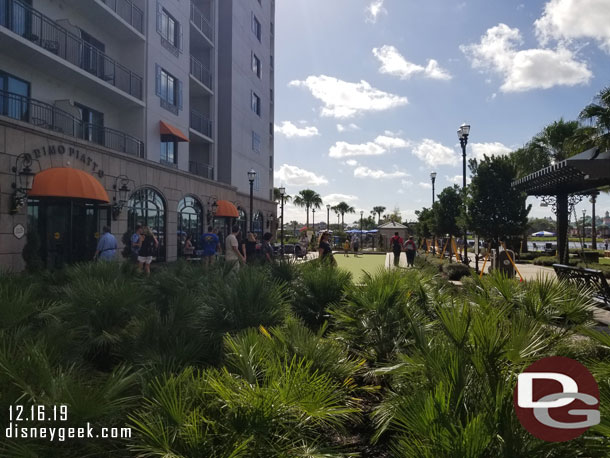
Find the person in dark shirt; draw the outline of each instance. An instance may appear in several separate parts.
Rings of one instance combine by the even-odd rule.
[[[318,250],[319,256],[322,262],[330,262],[333,266],[337,262],[335,261],[332,253],[332,249],[329,242],[330,236],[329,232],[324,232],[320,239],[319,246]]]
[[[272,237],[272,233],[266,232],[263,236],[263,240],[261,248],[261,254],[263,263],[272,263],[274,256],[273,248],[270,243]]]
[[[251,232],[248,232],[246,241],[245,242],[245,252],[246,260],[247,264],[252,264],[256,262],[256,247],[257,243],[255,234]]]
[[[390,246],[392,250],[394,257],[394,266],[399,266],[401,252],[402,252],[403,243],[403,239],[400,237],[398,232],[395,232],[395,234],[390,240]]]

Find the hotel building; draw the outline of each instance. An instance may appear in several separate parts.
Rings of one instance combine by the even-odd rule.
[[[272,201],[273,177],[274,0],[0,0],[0,266],[18,270],[24,267],[22,252],[29,239],[48,268],[92,258],[102,226],[109,225],[118,240],[132,233],[137,223],[149,225],[160,241],[157,259],[170,261],[179,258],[186,234],[198,238],[208,224],[225,233],[234,222],[259,234],[275,228],[276,204]]]

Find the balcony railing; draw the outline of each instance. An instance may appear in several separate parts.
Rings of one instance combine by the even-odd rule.
[[[190,58],[190,74],[206,86],[212,91],[213,85],[212,87],[213,81],[212,72],[198,60],[192,56]]]
[[[189,172],[196,175],[209,179],[214,179],[214,168],[210,165],[194,161],[189,161]]]
[[[102,0],[105,4],[124,20],[141,33],[143,33],[143,11],[133,4],[132,0]]]
[[[191,2],[191,13],[190,18],[193,23],[197,29],[203,33],[213,44],[214,41],[214,30],[211,24],[211,19],[202,12]]]
[[[144,143],[140,140],[123,132],[106,127],[84,122],[71,114],[47,103],[10,92],[0,91],[0,115],[7,116],[11,118],[32,124],[39,127],[73,137],[83,139],[114,150],[140,157],[144,157]]]
[[[86,41],[57,24],[52,20],[31,7],[17,0],[0,0],[0,24],[15,33],[108,83],[129,94],[141,100],[142,96],[142,78],[117,62]]]
[[[190,127],[196,131],[212,139],[212,122],[204,115],[200,113],[195,110],[191,110],[190,115]]]

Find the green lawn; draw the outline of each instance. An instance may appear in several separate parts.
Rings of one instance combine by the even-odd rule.
[[[334,257],[339,267],[351,272],[355,282],[359,282],[363,275],[363,271],[373,274],[385,265],[385,255],[362,255],[355,257],[351,253],[348,258],[344,256],[342,252],[336,252]]]

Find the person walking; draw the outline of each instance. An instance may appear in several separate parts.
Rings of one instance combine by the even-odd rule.
[[[330,262],[332,266],[337,264],[334,258],[332,253],[332,249],[329,242],[330,236],[329,232],[324,232],[321,237],[318,248],[319,259],[323,262]]]
[[[225,259],[227,262],[234,263],[234,270],[237,271],[241,264],[245,264],[246,260],[245,256],[241,253],[239,249],[239,245],[238,236],[240,232],[240,228],[237,224],[232,227],[232,232],[226,237],[225,242]]]
[[[111,232],[110,227],[104,225],[103,230],[103,234],[100,238],[98,242],[96,251],[93,259],[104,261],[111,261],[115,259],[118,246],[117,241],[115,237]]]
[[[248,232],[245,242],[245,251],[244,251],[247,264],[251,265],[256,262],[257,255],[256,251],[256,247],[257,243],[255,234],[251,232]]]
[[[185,240],[183,249],[183,253],[186,259],[187,259],[191,258],[194,252],[194,247],[192,241],[192,235],[188,234]]]
[[[407,266],[412,267],[414,267],[414,261],[416,253],[417,248],[412,236],[410,236],[406,242],[405,241],[404,246],[406,254],[407,262]]]
[[[400,257],[403,245],[403,239],[400,237],[398,232],[395,232],[394,236],[390,240],[390,246],[392,250],[393,254],[393,258],[394,266],[399,267]]]
[[[349,257],[350,242],[348,238],[346,238],[343,244],[344,254],[345,257]]]
[[[146,225],[142,229],[141,241],[141,245],[138,256],[138,260],[140,271],[144,271],[148,275],[150,275],[150,265],[156,253],[158,246],[158,241],[151,230]]]
[[[138,259],[139,252],[143,238],[142,235],[142,228],[143,228],[142,224],[136,224],[135,230],[130,239],[130,258],[134,263],[138,263]]]
[[[270,232],[266,232],[263,236],[263,239],[261,247],[261,258],[263,263],[267,264],[273,262],[274,256],[274,252],[270,242],[272,238],[272,234]]]
[[[354,253],[354,257],[358,257],[359,243],[359,237],[355,234],[352,235],[351,243],[352,249]]]
[[[202,255],[204,265],[209,266],[214,262],[216,254],[221,249],[219,236],[213,232],[213,227],[208,225],[207,232],[201,235],[200,240],[200,245],[203,252]]]

